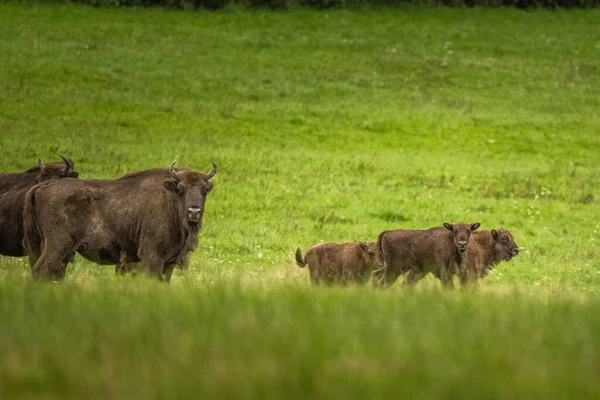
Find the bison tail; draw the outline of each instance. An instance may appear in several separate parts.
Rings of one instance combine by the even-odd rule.
[[[304,268],[306,265],[306,263],[302,256],[302,253],[299,247],[298,247],[295,254],[295,257],[297,265],[301,268]]]
[[[382,242],[383,240],[383,236],[389,231],[384,231],[380,233],[377,240],[377,248],[379,252],[379,255],[381,262],[384,262],[383,246]]]
[[[377,240],[377,248],[379,252],[379,263],[376,268],[371,273],[371,279],[374,287],[378,287],[382,286],[385,281],[386,274],[387,270],[387,265],[385,262],[383,251],[383,246],[382,242],[383,240],[383,236],[389,231],[385,231],[380,233]]]
[[[24,234],[22,242],[23,247],[31,254],[39,254],[42,247],[43,239],[39,226],[35,209],[35,192],[39,186],[34,186],[27,193],[24,205],[23,220],[23,232]]]

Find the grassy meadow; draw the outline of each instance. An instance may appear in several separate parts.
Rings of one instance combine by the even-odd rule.
[[[176,165],[207,171],[214,160],[218,166],[197,248],[186,271],[176,271],[169,286],[141,277],[116,277],[113,267],[95,265],[78,257],[68,268],[64,283],[32,283],[27,259],[0,257],[0,399],[108,398],[358,398],[404,396],[415,399],[596,398],[600,395],[600,250],[600,168],[600,11],[573,10],[569,12],[430,8],[346,11],[259,11],[183,12],[154,9],[110,9],[1,3],[0,14],[0,171],[23,171],[38,161],[57,161],[59,152],[73,159],[82,179],[114,179],[129,171]],[[408,292],[396,285],[382,292],[368,288],[311,288],[307,272],[293,262],[293,251],[319,241],[374,241],[383,229],[436,227],[446,221],[482,222],[482,229],[509,228],[523,251],[509,263],[503,263],[472,292],[444,292],[431,276]]]

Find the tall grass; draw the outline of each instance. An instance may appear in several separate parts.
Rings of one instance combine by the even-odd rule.
[[[255,285],[175,285],[167,287],[149,282],[138,286],[128,282],[104,282],[84,290],[76,285],[38,285],[27,283],[2,289],[0,311],[4,327],[0,345],[3,354],[1,384],[3,398],[43,397],[94,398],[164,398],[230,397],[234,398],[329,397],[352,398],[406,396],[413,398],[504,398],[508,397],[593,398],[600,393],[595,381],[598,372],[599,309],[597,299],[587,302],[552,298],[545,302],[517,293],[507,296],[427,292],[420,294],[331,289],[306,289],[286,282],[266,288]]]

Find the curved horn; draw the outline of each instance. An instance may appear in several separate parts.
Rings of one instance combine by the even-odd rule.
[[[37,164],[41,171],[42,170],[46,167],[45,166],[41,158],[39,158]]]
[[[207,180],[210,179],[216,174],[217,170],[217,165],[213,162],[211,160],[211,162],[213,166],[212,170],[207,174]]]
[[[73,162],[69,159],[60,154],[59,155],[62,159],[64,161],[65,165],[64,171],[67,172],[72,171],[74,168]]]
[[[174,166],[176,162],[176,160],[170,164],[169,171],[170,175],[178,182],[181,180],[181,176],[174,170]]]

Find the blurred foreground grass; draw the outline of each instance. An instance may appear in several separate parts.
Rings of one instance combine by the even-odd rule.
[[[290,282],[268,287],[221,282],[212,285],[176,284],[169,287],[149,282],[97,282],[85,287],[72,283],[8,285],[3,282],[0,297],[0,316],[4,327],[0,339],[0,394],[4,398],[200,398],[334,398],[396,397],[425,398],[592,398],[600,394],[598,385],[600,312],[598,301],[551,294],[543,300],[514,288],[505,294],[483,293],[446,293],[435,291],[415,293],[303,288]]]

